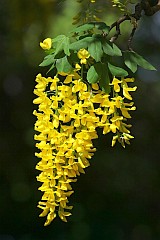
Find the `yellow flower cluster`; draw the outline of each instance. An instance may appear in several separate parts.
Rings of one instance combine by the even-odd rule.
[[[128,87],[128,83],[133,82],[134,82],[134,78],[128,78],[120,80],[114,77],[110,85],[112,86],[113,96],[108,95],[104,94],[104,97],[102,93],[101,95],[100,104],[100,110],[99,108],[95,110],[97,114],[101,114],[102,115],[101,120],[98,125],[98,126],[103,127],[103,134],[107,134],[107,133],[111,132],[115,134],[113,137],[112,142],[112,146],[114,146],[117,140],[121,143],[123,147],[125,147],[125,143],[130,144],[130,139],[134,138],[130,133],[130,132],[129,128],[132,126],[127,124],[124,122],[128,119],[126,118],[131,118],[129,111],[135,110],[134,102],[128,102],[133,99],[130,93],[131,91],[135,91],[137,87]],[[129,100],[126,103],[125,100],[125,99]]]
[[[38,181],[42,182],[42,186],[39,188],[43,193],[42,199],[37,206],[43,210],[40,216],[47,216],[45,227],[58,215],[63,221],[67,221],[66,217],[72,214],[68,210],[72,209],[72,206],[68,206],[68,197],[73,193],[71,183],[76,181],[77,176],[84,172],[84,168],[89,167],[89,161],[96,150],[93,146],[92,140],[98,137],[96,130],[97,127],[103,127],[103,135],[111,132],[115,134],[112,141],[112,147],[117,140],[121,143],[123,147],[125,142],[129,144],[129,141],[132,137],[128,128],[132,125],[127,125],[125,122],[127,118],[131,118],[129,111],[134,110],[133,102],[128,102],[132,99],[130,92],[136,90],[136,87],[128,87],[128,83],[133,82],[133,78],[120,79],[114,78],[111,84],[113,94],[112,96],[100,90],[98,84],[86,84],[76,71],[81,68],[79,64],[72,73],[59,73],[53,78],[50,77],[46,78],[39,74],[37,75],[36,80],[37,84],[34,91],[37,96],[33,103],[38,105],[38,111],[34,110],[34,114],[37,118],[35,125],[35,129],[38,133],[34,138],[39,142],[35,145],[40,151],[35,154],[40,160],[36,167],[41,172],[37,178]],[[125,97],[128,101],[124,101]]]
[[[38,205],[43,211],[40,216],[45,216],[48,214],[45,225],[48,225],[56,216],[57,209],[59,217],[64,221],[66,221],[66,217],[71,214],[64,209],[70,209],[73,207],[67,206],[68,198],[73,192],[70,183],[76,181],[75,177],[81,173],[85,173],[83,169],[89,165],[88,159],[92,157],[95,148],[93,148],[92,139],[97,138],[98,137],[95,130],[98,119],[94,113],[93,103],[88,101],[90,94],[87,90],[87,85],[80,80],[75,80],[71,83],[74,74],[67,75],[63,85],[61,85],[58,77],[50,78],[43,78],[40,73],[36,78],[37,84],[34,93],[38,96],[34,101],[35,104],[39,104],[38,112],[34,110],[34,113],[37,117],[37,121],[34,129],[40,133],[34,137],[40,142],[35,145],[41,151],[35,155],[42,160],[37,164],[36,168],[41,171],[40,175],[36,178],[43,183],[39,190],[43,191],[42,201]]]

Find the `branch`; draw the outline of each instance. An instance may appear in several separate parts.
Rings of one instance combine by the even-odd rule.
[[[116,33],[110,40],[110,42],[115,42],[113,41],[117,40],[118,36],[121,34],[120,29],[120,24],[127,20],[131,20],[130,19],[129,15],[125,15],[123,16],[115,22],[110,26],[110,30],[108,31],[111,31],[115,26],[116,28]]]
[[[129,51],[133,51],[132,47],[131,46],[132,40],[134,35],[137,28],[137,23],[133,28],[129,38],[128,41],[128,49]]]
[[[152,1],[151,0],[145,1],[147,0],[142,0],[141,3],[141,4],[146,16],[152,16],[153,15],[160,10],[160,0],[156,3],[158,4],[152,5]]]
[[[160,10],[160,0],[157,0],[156,4],[154,5],[153,6],[152,0],[141,0],[141,2],[137,4],[136,4],[135,8],[135,12],[133,14],[129,15],[125,15],[120,18],[116,21],[110,26],[110,32],[115,26],[116,28],[116,32],[112,38],[111,37],[110,42],[112,42],[116,41],[119,36],[120,34],[121,36],[120,26],[123,22],[127,20],[131,20],[131,22],[134,18],[133,25],[132,31],[128,40],[128,49],[131,50],[132,50],[131,45],[131,43],[135,33],[138,26],[138,22],[140,19],[142,15],[141,14],[143,10],[146,16],[151,16],[153,15]]]

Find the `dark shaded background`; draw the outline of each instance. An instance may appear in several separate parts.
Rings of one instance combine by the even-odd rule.
[[[111,136],[104,136],[100,133],[99,140],[94,142],[98,150],[91,161],[91,167],[86,170],[86,174],[81,176],[73,187],[75,192],[69,201],[74,208],[68,223],[64,223],[57,218],[49,227],[43,227],[44,219],[38,217],[40,211],[36,206],[41,197],[41,193],[36,189],[40,186],[36,181],[37,172],[34,168],[38,160],[34,156],[33,126],[36,119],[32,114],[34,107],[32,103],[34,97],[33,93],[35,76],[44,70],[37,67],[44,55],[38,43],[48,36],[53,37],[60,33],[67,33],[71,28],[72,18],[78,10],[78,6],[75,1],[69,0],[65,3],[57,0],[0,0],[0,91],[0,102],[1,106],[0,113],[0,147],[1,151],[0,164],[0,240],[94,240],[98,239],[115,240],[160,240],[160,234],[160,109],[159,105],[160,99],[160,12],[151,17],[143,17],[134,39],[134,49],[150,61],[159,70],[156,72],[139,69],[137,76],[138,91],[133,95],[137,109],[133,114],[132,122],[133,126],[132,132],[135,137],[131,145],[124,149],[120,146],[110,148]],[[118,42],[122,49],[126,49],[127,34],[130,28],[129,23],[123,23],[123,30],[125,34],[121,36]],[[118,17],[118,12],[113,15],[108,5],[103,20],[111,22]]]

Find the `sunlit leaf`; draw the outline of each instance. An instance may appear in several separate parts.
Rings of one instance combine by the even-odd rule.
[[[55,63],[53,64],[52,65],[47,72],[47,75],[53,68],[54,70],[55,64]]]
[[[49,66],[51,64],[55,63],[56,60],[55,60],[53,55],[49,55],[45,57],[41,64],[38,65],[44,67],[45,66]]]
[[[59,35],[53,39],[52,40],[53,43],[61,41],[65,38],[63,37],[67,37],[64,35]]]
[[[71,55],[70,54],[69,47],[70,42],[69,37],[68,37],[64,35],[60,35],[58,36],[54,39],[52,40],[54,45],[54,41],[56,43],[55,48],[55,54],[54,52],[55,56],[59,53],[59,52],[64,51],[67,56]]]

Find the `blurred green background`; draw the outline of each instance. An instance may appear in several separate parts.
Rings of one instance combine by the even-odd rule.
[[[0,98],[1,107],[0,112],[0,147],[1,151],[0,164],[0,240],[95,240],[99,239],[114,240],[160,240],[160,109],[159,105],[160,99],[160,12],[151,17],[143,17],[134,38],[134,49],[152,63],[159,70],[156,72],[139,69],[136,76],[138,89],[134,96],[137,111],[132,113],[133,117],[131,121],[133,125],[132,132],[135,137],[131,145],[124,149],[118,145],[111,149],[111,136],[102,136],[101,131],[99,139],[95,141],[97,151],[91,161],[91,166],[86,170],[86,174],[79,177],[78,181],[72,185],[75,191],[69,201],[74,208],[67,224],[57,218],[48,228],[43,226],[45,219],[38,217],[40,211],[36,206],[41,197],[41,193],[37,189],[40,185],[35,179],[39,172],[34,169],[38,160],[34,155],[35,150],[33,138],[34,131],[33,126],[36,119],[32,114],[34,107],[32,103],[34,97],[33,93],[35,76],[40,72],[45,73],[45,69],[38,67],[44,55],[38,44],[45,38],[67,33],[72,27],[72,17],[77,13],[79,6],[75,0],[69,0],[65,2],[58,0],[0,0],[0,75],[1,79],[0,86],[1,91]],[[110,23],[119,16],[119,12],[112,12],[110,6],[101,0],[102,5],[106,10],[102,20]],[[128,23],[123,23],[124,34],[120,36],[118,43],[122,49],[126,49],[127,34],[131,27]]]

